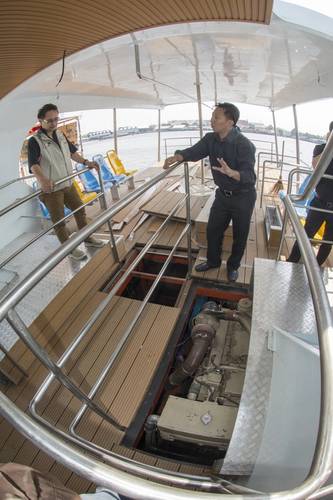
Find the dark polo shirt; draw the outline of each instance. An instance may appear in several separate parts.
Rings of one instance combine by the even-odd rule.
[[[233,179],[222,173],[212,169],[212,173],[215,184],[222,190],[227,190],[234,191],[254,188],[256,182],[255,165],[255,147],[252,142],[241,133],[237,127],[234,127],[225,138],[221,139],[217,133],[208,133],[198,142],[194,145],[184,150],[177,150],[175,153],[181,154],[185,161],[197,161],[209,156],[211,166],[220,166],[216,158],[223,158],[230,168],[239,171],[240,175],[240,181]]]

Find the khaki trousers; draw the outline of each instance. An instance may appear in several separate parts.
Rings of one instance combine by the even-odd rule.
[[[64,217],[64,206],[68,207],[69,209],[74,210],[83,205],[73,185],[71,187],[67,187],[50,193],[43,193],[40,195],[40,199],[46,206],[50,214],[51,219],[54,224]],[[64,221],[54,228],[54,230],[58,238],[61,243],[65,242],[70,237]],[[84,207],[76,213],[74,215],[78,229],[81,229],[88,224]]]

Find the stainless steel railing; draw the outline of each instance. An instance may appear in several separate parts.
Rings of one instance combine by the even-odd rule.
[[[275,177],[270,177],[266,176],[266,172],[267,168],[278,171],[278,173],[282,173],[289,172],[289,168],[283,168],[286,167],[296,167],[296,174],[299,174],[301,170],[299,165],[294,163],[274,160],[264,160],[262,167],[262,174],[260,194],[260,208],[262,208],[263,199],[264,195],[265,183],[267,181],[275,181],[279,180]],[[257,170],[257,188],[260,182],[259,177],[259,164]],[[276,164],[276,167],[271,166]]]
[[[93,201],[98,199],[100,202],[102,210],[107,208],[107,201],[104,184],[100,169],[97,169],[97,173],[101,192],[97,194],[93,200],[83,204],[77,209],[72,211],[69,215],[65,216],[60,220],[38,234],[26,243],[6,259],[0,263],[0,269],[31,245],[43,236],[68,219],[84,207],[88,205]],[[17,200],[1,210],[0,211],[0,218],[16,208],[33,199],[38,197],[42,192],[41,188],[28,195]],[[55,186],[61,185],[64,182],[89,171],[89,167],[75,172],[67,176],[54,183]],[[112,245],[112,251],[117,262],[119,262],[119,258],[111,225],[110,219],[107,223],[110,234],[110,237]],[[19,178],[1,186],[0,187],[6,187],[6,186],[24,178]],[[30,178],[35,176],[29,176],[25,178]]]
[[[28,195],[17,200],[6,207],[0,210],[0,217],[1,217],[19,206],[33,199],[38,197],[43,191],[40,189]],[[63,183],[64,181],[69,180],[79,175],[79,174],[80,173],[76,172],[74,173],[69,175],[55,182],[54,185],[57,186]],[[86,172],[90,169],[86,168],[79,172],[82,173]]]
[[[309,475],[299,487],[293,489],[271,493],[249,492],[246,488],[218,480],[214,481],[208,478],[200,479],[159,470],[118,456],[114,457],[108,456],[108,463],[104,464],[99,460],[85,453],[86,449],[95,454],[95,450],[73,436],[68,436],[55,428],[52,432],[17,408],[4,394],[0,393],[0,413],[22,433],[37,446],[55,459],[75,472],[98,484],[112,488],[123,494],[135,498],[157,500],[193,500],[197,499],[218,500],[228,497],[221,492],[234,492],[233,498],[238,499],[250,498],[255,499],[267,498],[279,500],[293,500],[309,498],[318,498],[332,488],[326,486],[321,493],[319,488],[328,480],[333,468],[333,430],[332,426],[333,408],[333,322],[330,307],[324,285],[310,244],[301,226],[289,195],[285,199],[286,212],[291,220],[305,265],[313,301],[318,330],[322,379],[322,390],[320,423],[314,458]],[[180,165],[176,164],[167,172],[161,174],[127,196],[113,207],[108,209],[90,225],[80,231],[72,240],[67,242],[55,252],[21,283],[0,304],[0,321],[12,313],[14,307],[52,268],[74,248],[131,201],[132,201]],[[190,232],[190,215],[188,210],[186,230]],[[184,488],[199,488],[204,491],[190,491]],[[59,372],[54,373],[50,365],[50,371],[58,378]],[[172,486],[160,484],[167,480]],[[185,201],[189,209],[189,196]],[[189,244],[188,253],[192,252]]]
[[[21,181],[30,180],[36,177],[32,173],[31,175],[19,177],[14,179],[12,179],[1,185],[0,186],[0,190],[9,186],[13,184]]]
[[[329,214],[333,214],[333,210],[317,208],[310,205],[304,206],[302,198],[300,194],[292,195],[293,180],[295,175],[304,174],[312,176],[313,172],[312,170],[295,168],[289,172],[288,180],[287,193],[293,201],[293,205],[297,208],[304,208],[308,211],[312,210]],[[286,237],[293,237],[287,235],[288,216],[285,214],[282,227],[280,243],[277,256],[277,260],[280,259],[284,242]],[[319,240],[312,238],[308,238],[311,242],[319,244],[325,243],[333,245],[333,241],[323,239]],[[322,178],[333,180],[333,176],[324,174]]]
[[[260,167],[262,166],[261,161],[263,156],[264,157],[271,156],[271,160],[272,158],[272,157],[271,153],[266,151],[262,150],[258,152],[257,157],[257,166]],[[283,162],[286,157],[289,160],[294,159],[292,160],[297,160],[297,157],[294,155],[287,155],[283,153],[283,155],[278,154],[278,159]],[[304,160],[300,159],[300,161],[299,166],[308,167],[310,166]],[[298,164],[297,161],[296,164]],[[284,145],[284,140],[283,143]]]
[[[91,202],[91,201],[81,205],[78,209],[74,210],[69,214],[36,235],[1,262],[0,263],[0,270],[16,257],[37,241],[43,236],[73,216],[80,210]],[[1,210],[0,211],[0,217],[7,214],[16,208],[33,199],[38,197],[42,192],[42,190],[37,190],[30,194],[17,200]],[[94,200],[99,199],[101,207],[104,211],[107,207],[107,200],[104,186],[104,182],[99,168],[97,171],[101,192],[97,194]],[[110,218],[107,222],[110,235],[110,242],[113,255],[117,263],[119,263],[119,257],[112,228],[112,226]],[[62,184],[62,183],[90,170],[86,168],[79,171],[77,171],[55,182],[55,186]],[[0,186],[0,189],[19,181],[36,176],[30,176],[14,179]],[[11,357],[4,346],[0,341],[0,350],[10,359]],[[17,368],[25,375],[25,372],[18,363],[14,363]]]

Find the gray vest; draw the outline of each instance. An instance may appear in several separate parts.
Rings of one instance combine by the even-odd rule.
[[[44,176],[53,181],[57,181],[73,173],[71,155],[67,141],[63,133],[57,130],[56,133],[60,146],[60,147],[44,133],[40,131],[35,134],[34,137],[37,141],[40,147],[41,155],[39,163]],[[55,187],[54,190],[59,190],[72,185],[72,180],[68,180]]]

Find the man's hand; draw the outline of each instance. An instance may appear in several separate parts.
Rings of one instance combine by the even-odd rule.
[[[40,184],[41,190],[45,193],[51,193],[53,190],[54,186],[54,182],[49,179],[45,178],[46,179],[40,179]]]
[[[179,154],[175,154],[175,155],[169,157],[165,159],[164,166],[163,164],[163,169],[167,169],[174,163],[181,161],[183,161],[183,156]]]
[[[222,159],[224,158],[217,158],[218,161],[220,166],[214,166],[211,168],[221,173],[226,175],[231,178],[236,179],[234,180],[240,181],[240,175],[238,171],[230,168],[227,163]]]
[[[89,169],[94,169],[98,170],[99,168],[99,166],[97,162],[93,161],[88,161],[87,160],[86,165]]]

